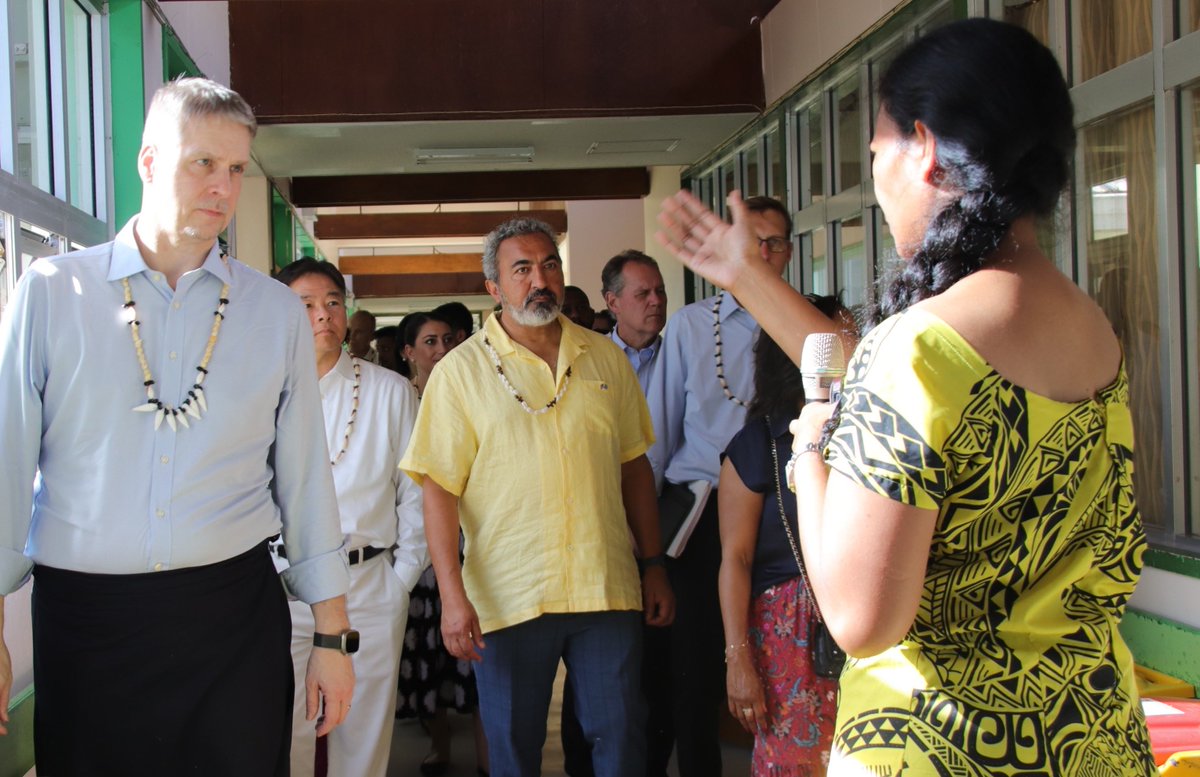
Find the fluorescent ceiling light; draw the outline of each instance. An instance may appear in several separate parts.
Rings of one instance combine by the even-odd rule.
[[[533,146],[500,148],[490,147],[462,148],[419,148],[414,150],[417,165],[469,163],[494,163],[509,164],[532,163],[535,150]]]
[[[586,151],[587,155],[608,154],[667,153],[674,151],[680,143],[680,139],[676,138],[666,139],[620,140],[597,141],[593,142]]]

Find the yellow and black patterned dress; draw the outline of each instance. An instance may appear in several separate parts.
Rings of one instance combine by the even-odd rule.
[[[826,455],[832,468],[867,488],[904,504],[939,511],[921,601],[914,625],[901,643],[873,658],[850,661],[843,674],[831,774],[990,777],[994,775],[1107,777],[1156,774],[1132,672],[1132,656],[1116,629],[1140,572],[1145,540],[1132,489],[1132,429],[1125,372],[1092,399],[1066,404],[1031,393],[1003,379],[947,324],[925,311],[911,310],[885,321],[862,341],[849,367],[839,424]]]

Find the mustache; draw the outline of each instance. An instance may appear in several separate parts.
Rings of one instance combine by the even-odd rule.
[[[550,290],[541,289],[530,293],[525,299],[524,304],[527,307],[535,302],[542,300],[549,302],[551,304],[558,304],[557,296]]]

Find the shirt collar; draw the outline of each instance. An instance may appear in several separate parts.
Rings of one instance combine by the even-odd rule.
[[[107,280],[112,281],[120,280],[144,272],[150,272],[138,246],[134,232],[137,216],[133,216],[117,235],[114,241]],[[202,269],[217,277],[223,284],[232,284],[232,275],[226,262],[222,261],[219,241],[215,241],[201,266]]]
[[[352,358],[348,351],[343,350],[333,368],[328,374],[337,374],[344,379],[352,382],[354,379],[354,368]]]
[[[557,316],[562,332],[559,348],[559,363],[570,365],[578,355],[589,348],[582,328],[575,325],[559,312]],[[493,313],[486,321],[483,329],[488,340],[499,356],[511,354],[516,351],[516,345],[500,324],[497,314]]]
[[[644,348],[639,350],[628,344],[620,337],[616,326],[614,326],[609,335],[612,340],[624,351],[632,351],[636,353],[640,353],[648,350],[653,354],[661,344],[662,340],[661,335],[656,335],[649,345]]]
[[[723,322],[740,311],[745,310],[730,292],[724,292],[719,310],[719,320]]]

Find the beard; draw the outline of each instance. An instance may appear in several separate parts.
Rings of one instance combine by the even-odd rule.
[[[500,296],[505,312],[510,315],[514,321],[522,326],[533,327],[545,326],[556,320],[561,308],[561,304],[554,293],[546,289],[540,289],[533,292],[524,300],[524,304],[520,307],[514,306],[501,291]]]

